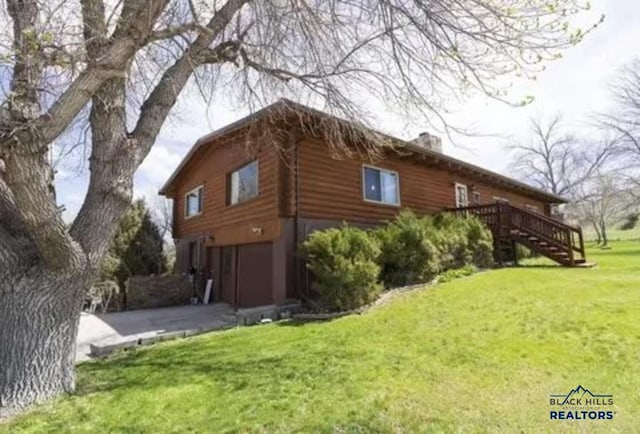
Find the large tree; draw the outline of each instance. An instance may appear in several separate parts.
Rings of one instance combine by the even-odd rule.
[[[591,138],[577,136],[569,131],[560,114],[545,118],[531,118],[530,123],[530,137],[513,146],[514,156],[511,169],[517,176],[530,183],[547,191],[579,201],[583,185],[589,181],[608,161],[614,152],[615,140],[606,138],[595,141]]]
[[[6,90],[0,109],[0,416],[74,389],[73,350],[83,295],[94,279],[120,220],[131,203],[134,172],[148,153],[179,96],[188,84],[194,84],[207,99],[224,92],[236,95],[251,108],[279,96],[295,96],[352,119],[374,97],[398,111],[425,116],[442,114],[443,101],[468,89],[478,89],[497,98],[505,98],[497,77],[515,72],[535,75],[543,61],[559,57],[559,51],[578,42],[586,32],[572,27],[569,19],[589,5],[579,0],[463,0],[457,1],[343,0],[113,0],[4,0],[0,26],[0,81]],[[82,206],[71,226],[65,223],[55,197],[55,177],[46,152],[80,120],[90,124],[89,186]]]
[[[580,201],[570,205],[569,211],[571,215],[575,217],[584,225],[592,226],[597,237],[598,243],[604,246],[608,246],[608,228],[620,222],[627,212],[633,209],[629,193],[622,180],[617,173],[610,172],[597,174],[580,186]]]
[[[613,133],[618,139],[617,155],[620,163],[620,177],[626,181],[628,190],[638,199],[640,195],[640,57],[637,57],[619,71],[617,78],[613,80],[612,89],[612,98],[614,105],[608,112],[599,115],[600,122],[604,129]]]

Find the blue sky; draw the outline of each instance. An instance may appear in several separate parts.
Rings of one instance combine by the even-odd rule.
[[[515,101],[529,94],[534,96],[534,102],[526,107],[514,107],[480,96],[475,97],[459,105],[450,107],[452,123],[469,128],[482,135],[456,138],[454,144],[445,139],[443,152],[498,172],[507,173],[510,159],[508,146],[520,137],[525,137],[530,117],[563,113],[568,123],[576,130],[588,130],[588,117],[595,112],[606,110],[609,104],[608,88],[618,69],[632,58],[640,54],[640,2],[616,0],[600,1],[595,0],[591,11],[583,17],[584,23],[594,23],[604,12],[606,20],[579,45],[565,52],[563,58],[547,65],[547,70],[538,75],[537,81],[516,82],[510,92]],[[135,178],[135,197],[144,197],[151,203],[157,200],[157,191],[167,179],[198,137],[246,115],[246,111],[231,108],[228,101],[220,100],[208,107],[195,95],[183,95],[173,117],[164,127],[153,149],[138,171]],[[59,203],[66,205],[65,219],[71,220],[79,208],[87,187],[87,175],[76,170],[61,170],[57,176],[56,183]],[[410,140],[425,129],[418,125],[406,125],[392,114],[381,111],[376,117],[385,120],[379,124],[379,130]],[[64,166],[78,167],[77,161]]]

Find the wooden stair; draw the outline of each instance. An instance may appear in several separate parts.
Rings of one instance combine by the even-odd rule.
[[[514,243],[518,243],[564,266],[583,266],[587,265],[584,247],[584,242],[581,228],[568,225],[544,215],[504,202],[498,202],[491,204],[456,208],[448,210],[460,216],[474,215],[484,222],[491,229],[494,240],[494,253],[498,263],[517,262]]]

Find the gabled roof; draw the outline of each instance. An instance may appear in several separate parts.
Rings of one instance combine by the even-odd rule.
[[[393,144],[394,149],[405,150],[431,160],[436,164],[448,168],[457,168],[476,176],[486,178],[493,182],[538,198],[550,203],[566,203],[567,199],[508,177],[436,151],[431,150],[411,142],[369,129],[369,131]],[[246,127],[252,123],[267,117],[271,113],[289,111],[293,114],[304,114],[312,119],[325,120],[330,120],[346,127],[356,125],[351,122],[310,107],[285,99],[281,99],[276,102],[241,119],[202,137],[198,139],[159,192],[162,195],[166,195],[175,181],[195,154],[216,139]]]

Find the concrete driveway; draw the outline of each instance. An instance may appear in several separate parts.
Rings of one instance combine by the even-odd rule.
[[[141,339],[153,338],[175,332],[206,331],[231,327],[238,323],[234,311],[226,304],[220,303],[205,305],[194,305],[99,314],[82,313],[80,321],[76,352],[76,362],[90,359],[91,345],[101,347],[119,344],[140,342]]]

